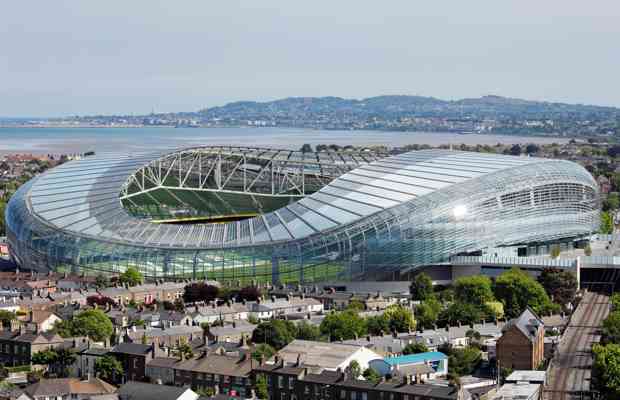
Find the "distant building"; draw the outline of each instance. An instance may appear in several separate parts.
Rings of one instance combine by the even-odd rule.
[[[116,393],[116,388],[102,380],[97,378],[92,378],[88,380],[82,380],[75,378],[65,378],[61,379],[44,379],[25,388],[26,394],[33,400],[89,400],[96,396],[112,394]]]
[[[515,370],[536,370],[544,358],[544,342],[545,328],[542,320],[528,307],[519,317],[508,322],[503,329],[502,336],[497,340],[496,347],[496,356],[501,368],[509,368]]]
[[[370,367],[383,376],[400,376],[411,377],[418,382],[433,379],[447,375],[448,371],[448,357],[444,354],[440,352],[426,352],[424,353],[412,354],[393,357],[387,357],[370,361]]]
[[[360,366],[362,370],[368,369],[370,360],[379,359],[382,357],[371,350],[361,346],[313,341],[299,340],[294,340],[278,352],[277,356],[285,365],[294,364],[303,364],[307,366],[319,367],[323,369],[335,371],[339,369],[343,370],[347,368],[351,362],[355,360]]]
[[[118,396],[119,400],[191,400],[197,400],[200,396],[189,388],[185,387],[166,386],[162,385],[139,382],[134,381],[130,381],[121,386],[118,390]]]

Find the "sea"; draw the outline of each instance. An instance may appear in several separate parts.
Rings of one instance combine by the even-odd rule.
[[[15,153],[44,154],[71,154],[92,151],[96,152],[141,151],[152,149],[177,148],[210,145],[219,145],[264,147],[296,150],[306,143],[313,145],[322,144],[352,145],[359,146],[384,145],[390,148],[413,144],[427,144],[433,146],[444,144],[458,145],[463,143],[469,145],[484,144],[493,145],[497,144],[534,143],[538,144],[565,143],[568,139],[560,138],[481,134],[464,134],[432,132],[358,131],[301,129],[291,128],[179,128],[157,127],[121,128],[10,128],[0,128],[0,154]]]

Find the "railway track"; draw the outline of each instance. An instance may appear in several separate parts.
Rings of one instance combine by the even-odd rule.
[[[573,315],[560,343],[556,357],[550,370],[548,382],[545,391],[545,399],[557,400],[582,399],[586,393],[590,392],[591,369],[593,361],[591,351],[592,343],[600,341],[598,330],[602,320],[606,317],[609,310],[609,299],[607,295],[588,291],[584,296],[578,308]]]

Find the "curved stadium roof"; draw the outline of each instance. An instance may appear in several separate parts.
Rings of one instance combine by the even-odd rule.
[[[553,160],[440,150],[427,150],[386,157],[360,153],[346,159],[338,157],[325,159],[297,152],[242,148],[217,147],[208,149],[214,153],[250,153],[254,156],[287,160],[297,157],[305,163],[317,166],[336,166],[345,167],[332,175],[332,180],[317,191],[274,211],[243,220],[224,223],[206,223],[190,225],[153,223],[148,219],[132,216],[123,206],[119,197],[130,178],[144,166],[169,154],[205,150],[194,149],[154,152],[139,154],[102,154],[67,163],[51,170],[35,180],[28,195],[31,212],[46,225],[75,235],[147,246],[178,248],[203,248],[224,247],[274,242],[302,238],[353,223],[374,214],[455,184],[460,184],[487,174],[535,163],[555,162]]]

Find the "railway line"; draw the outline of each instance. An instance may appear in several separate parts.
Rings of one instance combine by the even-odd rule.
[[[593,360],[591,350],[592,343],[600,341],[599,326],[609,311],[609,298],[606,294],[591,292],[587,292],[574,313],[568,326],[561,340],[549,371],[549,378],[545,390],[545,400],[561,400],[582,399],[591,397],[590,386]]]

